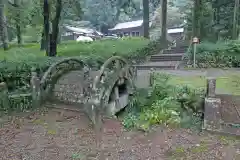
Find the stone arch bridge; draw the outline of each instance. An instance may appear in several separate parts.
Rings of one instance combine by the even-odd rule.
[[[106,61],[101,67],[100,70],[93,70],[86,64],[82,60],[75,58],[67,58],[60,61],[52,65],[48,69],[39,79],[35,71],[33,71],[32,81],[33,87],[33,91],[35,94],[35,103],[38,105],[42,105],[48,102],[73,104],[78,107],[86,113],[94,125],[101,123],[101,116],[113,116],[122,109],[128,104],[129,96],[132,95],[134,87],[133,78],[134,80],[134,74],[133,69],[126,60],[122,58],[117,56],[113,56]]]

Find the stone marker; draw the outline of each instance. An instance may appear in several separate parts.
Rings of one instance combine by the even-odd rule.
[[[216,78],[212,77],[208,77],[207,80],[207,97],[215,97],[216,93],[215,95],[216,85]]]

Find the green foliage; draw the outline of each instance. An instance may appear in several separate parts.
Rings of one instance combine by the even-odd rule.
[[[7,99],[3,99],[7,97],[2,95],[1,99],[0,112],[0,116],[6,113],[10,113],[11,111],[15,111],[19,112],[20,111],[24,111],[28,110],[33,109],[32,103],[32,99],[31,94],[10,94],[11,95],[7,96],[9,98]],[[1,103],[4,101],[5,101],[5,103]],[[6,105],[7,104],[9,105]]]
[[[196,59],[198,67],[202,68],[206,68],[210,67],[215,68],[236,67],[240,67],[240,42],[238,41],[230,41],[226,42],[222,42],[214,43],[204,42],[198,45],[197,50]],[[192,53],[191,51],[189,57],[192,57]]]
[[[208,40],[216,42],[218,40],[224,38],[222,39],[227,39],[232,38],[233,26],[233,22],[234,0],[213,0],[215,1],[203,0],[199,1],[201,3],[200,6],[197,6],[196,9],[192,9],[193,7],[193,2],[197,2],[198,1],[187,0],[176,0],[180,2],[180,4],[176,4],[179,8],[185,15],[185,19],[187,19],[187,26],[186,28],[188,32],[189,39],[192,35],[193,25],[194,27],[193,20],[194,18],[192,13],[196,11],[197,17],[195,17],[199,22],[196,27],[195,29],[199,30],[200,33],[196,34],[202,39],[200,40]]]
[[[29,95],[21,94],[17,96],[11,96],[9,97],[10,107],[12,108],[8,109],[10,108],[5,108],[5,111],[25,111],[31,109],[32,109],[32,97]]]
[[[176,97],[177,101],[181,103],[181,108],[188,112],[190,111],[194,113],[199,113],[197,112],[202,111],[203,107],[202,109],[203,104],[202,103],[205,95],[204,94],[204,89],[200,88],[201,89],[196,88],[195,90],[192,86],[186,85],[178,85],[176,88],[175,93],[176,91]]]
[[[123,123],[126,128],[130,128],[135,127],[142,130],[147,131],[150,126],[157,124],[161,124],[169,126],[187,126],[186,124],[191,124],[188,126],[196,125],[191,123],[193,119],[197,122],[196,119],[201,119],[196,117],[200,117],[202,114],[203,98],[204,92],[203,90],[199,90],[190,86],[182,85],[178,85],[176,86],[169,84],[170,76],[165,74],[158,74],[153,87],[150,91],[142,90],[137,92],[132,99],[132,100],[123,121]]]
[[[151,44],[148,46],[149,41],[144,39],[135,39],[128,39],[112,41],[97,41],[90,44],[82,44],[74,42],[70,42],[63,44],[59,45],[58,49],[59,53],[58,57],[54,58],[45,57],[43,52],[39,51],[39,46],[33,45],[28,45],[21,48],[13,48],[6,52],[0,52],[0,57],[3,61],[0,64],[0,68],[1,72],[0,77],[0,81],[7,82],[9,90],[21,89],[25,88],[29,88],[31,68],[34,67],[38,69],[40,75],[53,63],[57,61],[63,57],[77,57],[85,61],[89,66],[94,67],[92,66],[99,67],[107,59],[113,55],[118,55],[127,58],[131,58],[142,57],[150,52],[153,53],[151,48]]]
[[[35,44],[31,44],[25,45],[19,48],[12,46],[12,49],[5,51],[0,52],[0,59],[3,59],[0,63],[0,82],[7,82],[8,91],[15,94],[24,93],[29,93],[30,91],[31,68],[33,67],[37,69],[38,75],[41,77],[46,70],[54,63],[65,57],[73,57],[78,58],[84,61],[87,65],[93,69],[99,69],[102,64],[109,58],[114,55],[117,55],[125,58],[131,60],[139,61],[147,55],[150,54],[155,54],[159,48],[158,42],[149,42],[149,40],[140,38],[127,38],[129,39],[98,41],[88,44],[78,43],[74,42],[70,42],[63,44],[59,45],[58,49],[59,53],[58,57],[48,57],[44,56],[44,52],[39,51],[39,47]],[[10,104],[17,107],[18,108],[24,109],[25,105],[20,105],[26,100],[19,98],[22,100],[15,100]],[[27,108],[29,108],[30,101],[26,103]],[[19,106],[15,105],[15,101]]]
[[[108,40],[96,41],[92,43],[88,44],[89,43],[83,43],[79,44],[78,42],[73,42],[60,45],[58,51],[58,55],[61,56],[67,56],[92,55],[90,54],[98,55],[104,58],[109,58],[109,57],[114,54],[119,55],[126,57],[130,52],[131,54],[139,50],[140,50],[148,45],[149,41],[145,39],[139,38],[124,38],[126,39],[118,40]]]

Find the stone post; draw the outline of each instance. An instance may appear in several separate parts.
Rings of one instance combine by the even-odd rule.
[[[5,82],[1,82],[0,85],[0,106],[1,104],[0,108],[5,108],[9,109],[10,108],[10,104],[8,96],[8,90],[7,86]]]
[[[92,104],[92,117],[94,128],[96,135],[96,143],[97,147],[101,147],[102,135],[102,122],[103,124],[102,120],[103,120],[102,118],[100,104],[101,106],[101,103],[99,99],[97,99],[94,102],[93,106]]]
[[[207,80],[207,95],[205,99],[204,114],[204,120],[203,129],[205,129],[211,131],[221,131],[221,125],[222,121],[221,112],[221,99],[216,97],[216,92],[215,94],[216,86],[216,78],[210,77],[208,77]]]
[[[219,131],[221,128],[221,107],[221,99],[219,98],[214,98],[209,97],[205,98],[205,105],[204,120],[204,124],[203,128],[207,130],[215,131]]]
[[[150,72],[149,83],[150,87],[153,87],[154,83],[155,75],[154,77],[155,72],[154,74],[155,70],[152,68],[151,67]]]
[[[137,71],[137,67],[135,65],[133,68],[133,80],[136,81],[137,81],[137,73],[138,75]]]
[[[41,103],[41,99],[40,84],[40,79],[38,77],[36,72],[34,68],[32,68],[31,75],[31,82],[32,98],[33,107],[40,107]]]
[[[207,97],[215,97],[216,93],[215,95],[216,85],[216,78],[212,77],[208,77],[207,80]]]
[[[117,85],[114,89],[115,101],[115,108],[119,108],[120,103],[119,99],[120,99],[119,93],[119,89]]]

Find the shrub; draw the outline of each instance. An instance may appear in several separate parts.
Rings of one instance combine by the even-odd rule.
[[[124,126],[128,128],[135,127],[139,128],[145,131],[152,125],[158,124],[171,125],[177,126],[182,125],[189,124],[195,116],[201,117],[203,109],[203,103],[204,91],[191,87],[192,86],[180,85],[174,86],[168,83],[171,77],[165,74],[158,75],[158,80],[156,80],[152,90],[148,91],[144,91],[142,90],[137,92],[134,96],[127,112],[123,121]]]
[[[196,61],[199,68],[206,68],[210,67],[214,68],[233,67],[240,67],[240,41],[229,41],[227,42],[219,42],[215,44],[214,43],[204,42],[198,45],[197,48]],[[193,52],[190,52],[189,58],[190,57],[192,57]]]
[[[38,69],[39,73],[40,74],[48,68],[52,63],[57,61],[59,59],[53,58],[43,57],[39,57],[37,58],[31,58],[31,60],[19,60],[19,62],[13,61],[2,61],[0,64],[0,70],[1,72],[0,77],[0,81],[2,82],[6,82],[10,91],[14,91],[17,90],[23,92],[21,91],[25,91],[29,89],[31,74],[31,68],[34,67]]]

